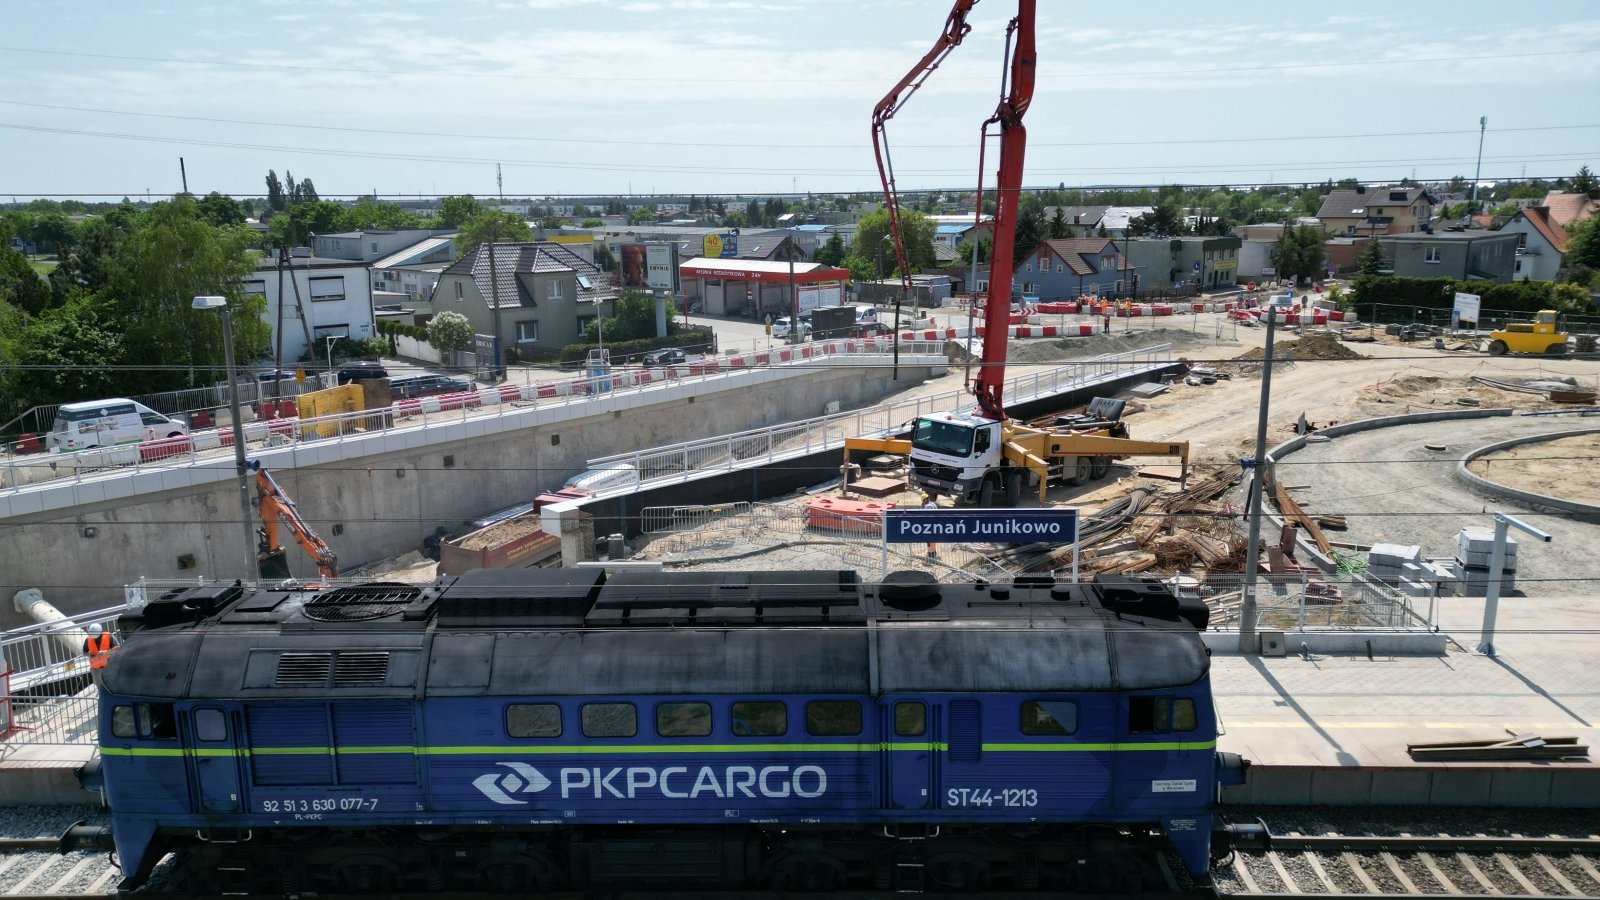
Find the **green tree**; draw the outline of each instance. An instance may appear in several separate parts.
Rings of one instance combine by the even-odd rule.
[[[1048,229],[1048,239],[1064,239],[1070,237],[1071,227],[1066,220],[1063,207],[1057,206],[1050,219]]]
[[[655,300],[649,293],[633,290],[628,290],[621,293],[613,305],[612,315],[605,318],[602,328],[608,340],[619,341],[656,337]],[[674,330],[669,316],[669,334]],[[598,339],[599,329],[592,333]]]
[[[36,273],[24,255],[8,246],[0,246],[0,302],[32,315],[39,315],[52,305],[52,292],[49,284]]]
[[[447,196],[441,199],[436,225],[440,228],[451,229],[459,227],[482,211],[483,207],[471,194],[463,195]]]
[[[955,250],[958,265],[970,265],[972,260],[973,246],[970,240],[964,239],[957,244]],[[977,247],[979,264],[987,263],[992,255],[992,237],[984,235],[980,237]],[[1075,237],[1069,225],[1067,238]]]
[[[340,225],[338,230],[347,231],[370,229],[395,229],[418,228],[423,227],[423,220],[419,215],[395,203],[378,201],[363,197],[352,207],[343,211]]]
[[[1326,256],[1323,233],[1310,225],[1286,230],[1275,246],[1276,260],[1275,264],[1280,275],[1288,275],[1298,279],[1312,278],[1322,271]]]
[[[595,264],[603,271],[610,272],[615,270],[616,266],[616,259],[609,249],[604,243],[596,242],[594,249],[594,254]]]
[[[129,362],[123,337],[126,326],[110,302],[81,294],[64,307],[52,309],[28,322],[3,351],[11,369],[6,378],[7,394],[29,405],[79,401],[128,394],[128,376],[119,368]]]
[[[1567,266],[1575,268],[1581,266],[1600,270],[1600,216],[1591,216],[1568,225],[1569,238],[1567,252],[1565,258]]]
[[[885,277],[896,274],[897,263],[891,241],[881,241],[889,232],[889,212],[884,208],[864,215],[858,223],[856,236],[849,255],[865,262],[865,278],[876,277],[880,240],[882,244],[882,271]],[[922,213],[902,208],[899,217],[909,263],[912,273],[920,272],[936,263],[933,242],[936,229],[932,220]]]
[[[1600,182],[1585,163],[1577,172],[1571,182],[1572,190],[1579,193],[1587,193],[1600,189]]]
[[[289,205],[286,214],[274,216],[268,224],[266,243],[270,247],[301,246],[308,245],[313,234],[329,234],[345,230],[347,208],[331,201],[298,202]]]
[[[217,192],[212,192],[196,202],[197,213],[202,220],[213,226],[223,226],[242,225],[245,220],[245,215],[239,204],[230,197],[222,195]]]
[[[745,217],[750,226],[755,227],[763,226],[769,224],[763,219],[762,212],[762,207],[759,200],[751,199],[746,207]]]
[[[474,339],[474,332],[470,321],[464,314],[452,311],[437,313],[427,324],[428,342],[442,352],[448,352],[464,350],[472,346]]]
[[[1569,282],[1563,282],[1552,285],[1552,303],[1558,311],[1569,313],[1586,313],[1589,309],[1589,292],[1584,286]]]
[[[585,228],[596,228],[603,227],[604,221],[598,218],[586,218],[581,221],[580,227]]]
[[[1023,204],[1026,208],[1020,213],[1014,233],[1013,258],[1013,267],[1021,264],[1022,260],[1034,252],[1038,245],[1045,237],[1047,227],[1042,210],[1042,206],[1036,207],[1031,204]]]
[[[814,261],[827,266],[839,266],[845,257],[847,250],[839,234],[835,231],[817,250],[814,255]]]
[[[532,232],[526,221],[519,215],[486,209],[480,211],[461,226],[459,235],[456,241],[457,257],[461,257],[484,242],[529,242],[533,240]]]
[[[1358,259],[1358,274],[1364,276],[1380,275],[1388,265],[1380,244],[1377,240],[1368,240],[1361,250]]]
[[[56,305],[63,305],[73,293],[80,290],[94,292],[107,288],[115,267],[116,256],[125,237],[143,219],[144,214],[127,204],[99,217],[88,219],[80,226],[74,245],[50,274],[50,283],[56,298]]]
[[[275,211],[281,211],[285,209],[286,203],[286,195],[282,184],[274,170],[269,170],[266,177],[267,201],[269,208]]]
[[[130,362],[187,366],[187,372],[171,369],[145,372],[132,387],[142,391],[166,390],[202,379],[208,384],[223,372],[222,319],[216,313],[191,308],[193,296],[218,295],[227,298],[231,310],[236,358],[246,362],[267,356],[270,330],[264,319],[265,300],[242,292],[243,279],[255,269],[248,251],[256,235],[246,227],[214,228],[200,219],[194,199],[184,195],[155,205],[136,224],[118,247],[113,273],[102,295],[115,301],[120,316],[127,321],[126,344]]]

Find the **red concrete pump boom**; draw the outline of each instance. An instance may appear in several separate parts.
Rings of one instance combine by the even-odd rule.
[[[1033,96],[1037,55],[1035,45],[1035,0],[1018,0],[1018,13],[1009,23],[1007,35],[1008,78],[996,111],[982,126],[985,143],[991,125],[999,126],[1000,158],[997,182],[989,291],[984,313],[985,331],[981,368],[971,387],[984,415],[1001,421],[1006,418],[1002,401],[1012,282],[1011,260],[1022,180],[1026,138],[1022,120]],[[873,143],[885,196],[902,288],[901,300],[911,292],[911,275],[885,126],[970,31],[966,17],[979,0],[957,0],[936,43],[873,109]],[[980,150],[980,180],[977,200],[979,220],[982,212],[981,155]]]

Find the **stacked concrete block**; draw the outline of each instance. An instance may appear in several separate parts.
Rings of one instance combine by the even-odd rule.
[[[1368,554],[1368,572],[1374,577],[1391,584],[1395,583],[1404,576],[1411,575],[1414,579],[1420,572],[1420,565],[1422,552],[1420,546],[1380,543],[1373,545]],[[1411,572],[1407,571],[1407,566],[1411,567]]]
[[[1494,536],[1492,531],[1462,529],[1458,535],[1452,572],[1458,580],[1457,592],[1464,596],[1485,596],[1490,579],[1490,566],[1493,552]],[[1507,536],[1500,588],[1501,595],[1509,594],[1515,587],[1515,572],[1517,568],[1517,544],[1514,538]]]

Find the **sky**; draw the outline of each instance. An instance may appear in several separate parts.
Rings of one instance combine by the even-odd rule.
[[[58,0],[7,0],[0,58],[0,198],[100,194],[116,197],[179,191],[182,156],[190,191],[261,197],[268,168],[312,179],[321,195],[497,195],[496,164],[502,165],[505,196],[820,193],[878,190],[869,126],[873,106],[937,39],[951,7],[943,0],[324,0],[315,3]],[[1593,0],[1345,2],[1038,2],[1038,87],[1028,116],[1027,185],[1228,184],[1472,176],[1480,116],[1487,116],[1482,178],[1568,175],[1584,164],[1600,171],[1600,8]],[[1018,8],[1005,0],[985,0],[970,13],[971,34],[888,125],[900,187],[970,189],[977,181],[979,127],[998,101],[1005,24]]]

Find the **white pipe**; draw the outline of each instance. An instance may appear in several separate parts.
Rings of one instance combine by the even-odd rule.
[[[29,588],[15,593],[13,600],[15,609],[21,614],[30,618],[39,624],[48,625],[65,622],[70,624],[68,617],[52,604],[47,601],[38,589]],[[51,635],[71,657],[82,655],[88,634],[81,628],[52,631]]]

